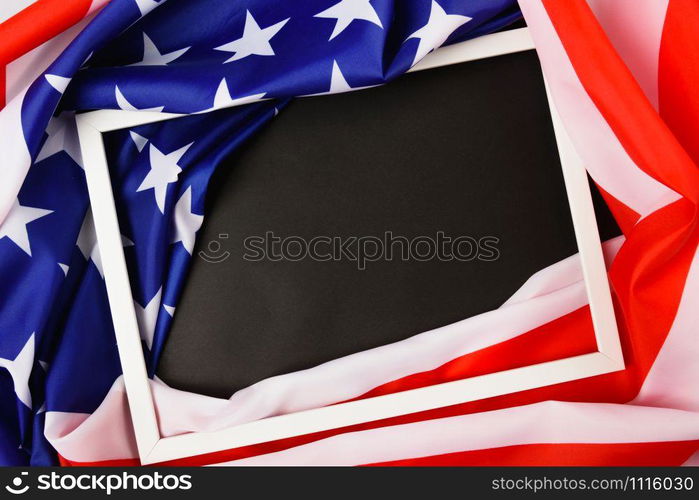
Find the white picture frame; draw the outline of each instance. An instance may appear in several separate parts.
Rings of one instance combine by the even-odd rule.
[[[595,352],[392,394],[267,418],[213,432],[197,432],[168,437],[161,436],[147,373],[122,244],[102,133],[185,116],[177,114],[138,111],[102,110],[77,115],[77,126],[97,237],[124,379],[140,460],[144,464],[152,464],[301,435],[522,391],[622,370],[625,366],[586,171],[563,126],[547,88],[547,94],[589,301],[597,348]],[[534,49],[534,45],[526,27],[485,36],[435,50],[409,71],[416,71]]]

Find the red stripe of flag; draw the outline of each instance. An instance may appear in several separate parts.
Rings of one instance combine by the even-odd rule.
[[[695,163],[699,165],[699,35],[699,2],[671,0],[668,7],[660,49],[659,70],[659,106],[661,116],[693,159]]]
[[[544,0],[544,5],[551,20],[581,83],[632,159],[642,170],[696,204],[699,200],[699,171],[675,137],[660,118],[629,70],[613,47],[588,4],[583,0],[571,0],[564,2],[553,0]]]
[[[510,446],[499,448],[452,453],[433,457],[423,457],[375,464],[371,466],[603,466],[613,464],[617,466],[680,466],[692,455],[699,445],[699,441],[681,441],[679,442],[645,443],[564,444],[535,444]]]
[[[512,339],[454,359],[433,370],[411,375],[380,386],[356,399],[363,399],[477,376],[568,357],[590,353],[596,351],[596,344],[589,307],[585,306],[573,312]]]
[[[9,63],[66,30],[84,18],[92,4],[91,0],[39,0],[0,25],[0,39],[2,43],[0,47],[0,64],[4,65]]]

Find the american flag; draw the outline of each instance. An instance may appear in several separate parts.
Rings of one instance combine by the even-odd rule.
[[[699,465],[699,341],[695,324],[699,302],[699,262],[696,258],[699,164],[699,3],[682,0],[451,0],[309,0],[305,2],[178,0],[40,0],[0,25],[0,105],[0,399],[0,456],[3,464],[136,465],[138,461],[124,390],[75,128],[75,112],[96,109],[161,110],[192,115],[180,120],[138,127],[111,135],[107,145],[139,324],[150,369],[153,374],[173,317],[203,216],[207,182],[219,160],[276,117],[291,97],[341,92],[385,83],[400,76],[436,47],[496,31],[524,15],[565,127],[625,235],[604,243],[627,363],[624,371],[402,417],[180,460],[177,464],[512,465]],[[444,328],[440,335],[425,334],[298,372],[262,381],[224,400],[176,390],[153,378],[152,386],[163,435],[212,430],[268,416],[414,388],[570,355],[586,348],[591,328],[579,260],[574,256],[537,272],[500,308]],[[235,102],[249,105],[205,114]]]

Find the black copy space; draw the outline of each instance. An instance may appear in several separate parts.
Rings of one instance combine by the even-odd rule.
[[[338,357],[396,341],[498,307],[535,272],[577,251],[541,74],[535,53],[531,51],[407,75],[386,86],[353,93],[295,100],[266,129],[220,167],[211,184],[204,227],[200,230],[194,261],[157,374],[175,387],[224,397],[263,378],[310,367]],[[446,235],[496,236],[501,257],[495,262],[391,261],[370,262],[362,272],[353,261],[249,262],[243,260],[243,239],[271,231],[280,236],[382,236],[386,230],[406,237]],[[232,255],[219,264],[208,263],[195,256],[215,239]],[[607,210],[596,200],[604,238],[619,233]]]

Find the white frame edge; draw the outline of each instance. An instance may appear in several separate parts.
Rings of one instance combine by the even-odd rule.
[[[600,240],[585,169],[560,120],[547,87],[547,94],[587,290],[598,351],[576,356],[378,397],[272,417],[212,432],[196,432],[169,437],[161,436],[142,349],[121,239],[102,133],[184,116],[179,114],[135,111],[103,110],[77,115],[77,126],[97,236],[129,405],[141,462],[147,465],[280,439],[472,401],[622,370],[625,366],[618,333]],[[494,34],[442,48],[429,55],[409,71],[415,71],[534,49],[527,27]]]

